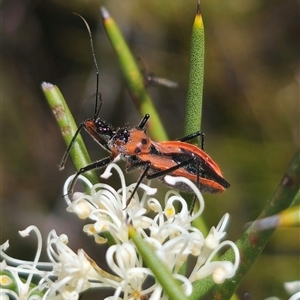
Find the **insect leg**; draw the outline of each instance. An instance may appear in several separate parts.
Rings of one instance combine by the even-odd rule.
[[[165,170],[161,170],[154,173],[146,176],[147,179],[152,179],[166,175],[171,173],[176,170],[185,166],[192,162],[196,158],[191,158],[176,165]]]
[[[200,164],[199,160],[195,159],[196,158],[192,158],[178,164],[178,165],[172,167],[166,170],[161,171],[157,171],[156,173],[149,175],[145,176],[148,178],[146,179],[152,179],[166,175],[178,169],[187,165],[193,161],[193,160],[196,161],[197,165],[197,187],[200,191],[200,170]],[[196,201],[196,195],[194,195],[190,208],[190,212],[188,213],[192,214]]]
[[[139,125],[135,127],[138,129],[143,130],[147,122],[150,117],[150,116],[149,114],[145,114],[143,118],[139,124]]]
[[[200,163],[198,159],[197,161],[197,182],[196,180],[197,184],[196,183],[198,190],[200,190]],[[189,214],[192,215],[196,202],[196,194],[194,194],[192,202],[190,207]]]
[[[77,130],[72,138],[71,142],[69,144],[64,154],[60,164],[59,165],[59,169],[62,170],[64,169],[65,163],[72,148],[76,139],[76,138],[84,126],[84,123],[81,123],[77,129]]]
[[[201,149],[204,150],[204,140],[205,134],[203,132],[199,131],[198,131],[196,132],[195,132],[179,139],[178,140],[182,142],[188,141],[193,139],[199,136],[201,136]]]
[[[136,185],[130,196],[127,200],[126,203],[126,209],[132,199],[138,188],[142,181],[146,176],[148,172],[151,165],[152,164],[148,161],[145,162],[139,162],[134,165],[134,167],[146,166],[143,172],[140,176]]]
[[[204,139],[205,135],[203,132],[199,131],[194,133],[193,133],[178,140],[183,141],[187,141],[192,139],[198,136],[201,136],[201,149],[204,150]],[[197,187],[200,191],[200,163],[198,159],[197,162]],[[193,200],[190,207],[190,212],[189,210],[190,215],[191,215],[194,209],[194,208],[196,201],[196,195],[194,195],[193,198]]]
[[[88,171],[90,171],[95,169],[99,169],[104,167],[113,161],[114,157],[110,157],[112,156],[108,157],[98,161],[96,161],[80,169],[76,174],[72,181],[68,190],[68,194],[72,194],[76,182],[79,176],[80,175]]]

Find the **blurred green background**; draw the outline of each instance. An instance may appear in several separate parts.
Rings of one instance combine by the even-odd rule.
[[[27,259],[31,258],[37,241],[34,237],[22,241],[16,232],[31,224],[38,225],[44,236],[54,227],[59,234],[66,233],[70,236],[70,245],[75,251],[82,246],[93,259],[105,261],[100,246],[95,246],[92,238],[86,237],[81,230],[83,223],[75,216],[65,213],[65,204],[62,198],[62,187],[66,178],[75,171],[69,159],[64,171],[58,171],[58,165],[66,148],[52,114],[40,89],[41,82],[46,81],[57,85],[65,97],[78,123],[92,116],[96,77],[92,59],[88,35],[83,22],[71,12],[77,12],[86,18],[92,30],[100,74],[100,89],[104,102],[100,116],[116,127],[128,122],[130,126],[136,125],[140,117],[127,92],[117,59],[109,43],[102,26],[99,7],[104,5],[121,28],[134,54],[142,60],[141,69],[161,77],[172,79],[180,86],[176,89],[169,89],[163,86],[150,86],[149,90],[171,139],[183,137],[191,28],[196,10],[196,0],[108,1],[53,1],[12,0],[1,2],[1,59],[2,150],[1,177],[1,243],[10,238],[10,254]],[[222,169],[224,176],[231,184],[231,188],[222,195],[205,195],[206,205],[204,216],[209,227],[216,225],[226,211],[232,215],[227,238],[235,240],[243,233],[245,224],[257,217],[265,202],[274,191],[299,144],[299,2],[295,0],[269,1],[248,0],[240,1],[203,0],[201,4],[206,34],[204,101],[202,130],[206,133],[206,150]],[[238,291],[241,300],[248,291],[252,299],[262,299],[272,295],[287,298],[283,288],[283,282],[299,279],[299,229],[278,229]],[[86,135],[84,137],[93,160],[108,155]],[[138,172],[133,172],[128,178],[129,184],[138,176]],[[165,190],[159,182],[154,184]]]

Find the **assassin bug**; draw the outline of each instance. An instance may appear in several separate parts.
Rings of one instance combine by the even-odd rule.
[[[187,136],[175,141],[156,142],[150,139],[146,132],[146,124],[150,117],[147,113],[138,125],[131,129],[126,126],[116,129],[109,125],[99,117],[102,101],[98,94],[99,78],[99,71],[94,52],[92,39],[90,30],[86,21],[80,16],[86,24],[89,33],[94,62],[96,68],[97,80],[94,115],[92,119],[88,119],[79,125],[78,129],[68,147],[63,157],[60,167],[63,168],[74,141],[83,127],[90,134],[97,143],[110,153],[110,156],[94,162],[80,169],[76,174],[71,184],[68,192],[72,193],[75,184],[79,175],[88,171],[105,167],[119,157],[127,162],[126,168],[127,172],[138,168],[143,170],[137,183],[127,202],[128,205],[139,185],[144,178],[151,179],[156,178],[167,184],[164,180],[164,176],[168,174],[174,176],[183,176],[194,182],[201,191],[212,193],[222,192],[231,185],[223,178],[220,168],[203,150],[204,138],[204,134],[200,131]],[[196,146],[185,142],[199,136],[202,136],[202,142],[201,149]],[[177,185],[176,188],[182,191],[191,192],[188,186],[182,183]]]

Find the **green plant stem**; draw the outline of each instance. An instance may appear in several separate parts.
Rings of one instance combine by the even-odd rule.
[[[191,44],[190,58],[189,75],[187,97],[186,109],[185,132],[186,135],[199,131],[201,128],[202,106],[203,96],[203,89],[204,67],[204,51],[205,47],[204,40],[204,26],[202,18],[200,4],[200,0],[197,3],[197,12],[192,29]]]
[[[190,56],[189,74],[186,109],[185,130],[185,134],[187,135],[201,130],[202,107],[203,99],[203,90],[204,68],[204,58],[205,40],[203,18],[202,20],[200,1],[197,1],[197,10],[192,29]],[[194,220],[193,225],[203,232],[203,233],[207,233],[207,228],[202,218],[198,218],[200,219]],[[190,195],[186,195],[187,201],[188,203],[192,203],[194,197]],[[195,141],[199,146],[199,138],[195,139]]]
[[[67,104],[58,87],[49,83],[42,83],[41,87],[51,108],[66,144],[68,146],[73,138],[77,130],[77,126]],[[91,160],[88,153],[84,143],[80,134],[79,134],[76,139],[70,152],[73,162],[77,171],[81,168],[91,163]],[[90,180],[92,184],[99,182],[98,178],[95,171],[85,172],[84,176]]]
[[[153,250],[143,239],[132,226],[129,230],[130,237],[136,246],[145,263],[153,273],[158,282],[160,283],[163,288],[164,292],[168,295],[170,300],[183,300],[187,299],[183,292],[178,283],[174,278],[170,271],[167,267],[155,254]]]

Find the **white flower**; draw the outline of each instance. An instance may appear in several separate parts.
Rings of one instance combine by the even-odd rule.
[[[34,276],[39,276],[41,279],[45,274],[45,272],[38,269],[40,265],[39,260],[41,252],[42,246],[42,240],[41,235],[38,229],[34,226],[30,226],[19,233],[23,236],[27,236],[30,231],[34,231],[37,235],[38,241],[37,249],[35,257],[33,261],[27,261],[11,258],[13,257],[8,256],[5,252],[9,246],[9,242],[7,241],[2,245],[0,247],[0,256],[4,259],[1,263],[1,286],[2,288],[1,293],[12,297],[18,299],[41,299],[44,291],[47,285],[43,280],[41,280],[39,285],[34,287],[31,286],[32,281]],[[20,274],[27,274],[27,280],[25,281],[21,279]],[[45,263],[43,267],[49,267],[49,264]],[[14,285],[14,290],[9,286],[12,284]],[[16,264],[16,267],[12,266]]]
[[[152,276],[152,272],[147,268],[143,267],[143,261],[136,251],[135,246],[131,243],[123,243],[125,244],[111,246],[108,250],[106,256],[107,262],[110,267],[122,280],[116,287],[116,291],[114,297],[119,297],[120,293],[124,293],[123,299],[131,299],[131,297],[138,299],[142,296],[152,292],[156,288],[159,286],[155,283],[146,289],[143,289],[143,284],[148,275]]]
[[[48,292],[48,297],[52,297],[59,291],[63,296],[65,292],[68,296],[70,290],[78,294],[90,288],[97,287],[110,287],[113,276],[108,276],[107,272],[103,277],[95,268],[95,264],[86,254],[82,248],[78,250],[77,254],[70,249],[67,245],[68,239],[66,235],[57,236],[56,232],[52,230],[49,235],[47,245],[47,250],[48,256],[52,264],[52,273],[56,279],[51,285]],[[69,299],[67,295],[65,299]]]
[[[195,213],[191,214],[184,199],[177,191],[168,191],[165,196],[163,205],[152,195],[157,191],[145,184],[140,184],[139,189],[144,192],[140,198],[138,192],[134,194],[128,205],[127,200],[131,195],[135,185],[126,186],[125,179],[121,169],[116,164],[112,163],[106,169],[102,177],[110,177],[112,168],[116,170],[121,180],[121,187],[118,191],[106,184],[102,183],[92,186],[86,178],[79,176],[90,189],[90,194],[74,193],[72,201],[67,194],[68,188],[73,176],[67,180],[64,189],[65,198],[68,206],[67,211],[75,213],[82,219],[89,219],[92,223],[84,225],[84,230],[87,234],[92,235],[97,243],[107,243],[109,247],[106,254],[106,261],[111,270],[112,274],[103,270],[81,248],[76,253],[67,246],[68,238],[65,234],[58,236],[54,230],[50,232],[47,241],[47,252],[50,262],[46,263],[39,262],[41,252],[42,238],[40,233],[34,225],[21,232],[24,237],[34,230],[38,238],[37,252],[33,262],[17,260],[7,256],[4,251],[8,248],[8,243],[3,244],[0,249],[0,255],[4,260],[1,264],[2,271],[1,278],[2,285],[1,298],[9,294],[17,299],[49,299],[53,300],[66,299],[78,299],[80,293],[92,288],[102,288],[109,287],[115,290],[114,295],[106,298],[106,300],[129,300],[147,298],[151,300],[168,299],[162,287],[144,261],[136,246],[130,237],[130,232],[133,228],[170,272],[175,279],[180,283],[183,293],[187,296],[191,295],[193,282],[210,275],[216,283],[222,283],[225,279],[233,276],[239,263],[239,253],[235,244],[230,241],[222,241],[229,217],[226,213],[217,227],[213,227],[206,238],[198,229],[192,226],[192,222],[201,215],[204,209],[204,201],[201,194],[195,185],[185,178],[165,176],[165,180],[170,184],[175,184],[179,181],[183,182],[193,190],[199,203],[199,208]],[[235,255],[235,262],[221,261],[214,259],[218,251],[225,246],[229,246],[233,248]],[[188,277],[180,273],[182,267],[190,254],[197,258],[194,268]],[[22,282],[19,274],[28,274],[26,282]],[[17,292],[10,288],[12,282],[16,282]]]
[[[224,241],[220,243],[221,238],[226,234],[225,229],[229,219],[229,215],[225,214],[218,224],[217,228],[213,227],[212,228],[209,233],[205,240],[205,242],[201,252],[198,257],[197,262],[190,276],[190,280],[192,281],[203,278],[211,274],[214,282],[219,284],[224,282],[225,279],[232,277],[235,273],[239,265],[240,259],[239,252],[237,246],[233,242],[229,241]],[[234,264],[229,261],[212,261],[213,258],[220,249],[227,245],[231,246],[234,251],[235,255],[235,260]]]
[[[41,252],[42,238],[39,230],[34,226],[30,226],[19,234],[26,237],[31,231],[35,232],[38,238],[38,245],[35,257],[33,261],[26,261],[15,259],[10,257],[4,252],[9,246],[8,241],[0,247],[0,256],[5,259],[1,264],[1,277],[2,295],[10,295],[17,299],[78,299],[80,293],[90,288],[97,287],[111,287],[111,282],[118,282],[119,278],[100,269],[85,253],[82,249],[79,249],[77,254],[66,245],[68,240],[66,235],[57,236],[53,229],[49,234],[47,244],[47,253],[51,262],[39,262]],[[20,274],[29,274],[25,283],[21,279]],[[15,291],[8,287],[14,282],[18,290]],[[11,272],[6,274],[5,271]]]
[[[148,195],[155,194],[156,190],[144,184],[140,184],[140,188],[146,192],[143,198],[139,200],[137,192],[127,207],[127,200],[136,184],[126,187],[124,175],[118,165],[114,164],[110,164],[106,169],[102,177],[110,176],[112,168],[116,169],[120,177],[122,188],[117,191],[107,184],[100,183],[95,185],[91,188],[91,195],[81,194],[76,193],[76,197],[73,202],[69,198],[66,192],[65,197],[67,204],[69,204],[68,211],[78,214],[81,219],[82,217],[82,210],[89,212],[88,217],[95,222],[85,226],[84,231],[91,235],[94,235],[96,243],[102,243],[107,241],[100,235],[104,232],[109,232],[117,243],[123,243],[128,241],[128,237],[127,224],[131,222],[136,226],[144,224],[147,228],[149,224],[149,219],[143,215],[148,211],[144,207],[144,203]],[[64,189],[64,191],[68,191],[68,186],[72,178],[72,177],[67,180]],[[78,178],[82,179],[83,175]]]
[[[110,176],[112,168],[116,170],[120,176],[122,188],[117,191],[103,183],[94,185],[91,189],[91,195],[82,194],[74,198],[68,210],[78,213],[77,205],[84,206],[84,201],[91,211],[88,217],[93,223],[85,225],[84,231],[94,236],[96,242],[103,243],[107,241],[105,234],[109,232],[116,244],[110,247],[107,253],[107,262],[111,269],[122,279],[122,283],[115,295],[120,295],[121,291],[129,296],[123,299],[129,299],[137,290],[142,294],[142,285],[146,277],[153,272],[142,267],[143,263],[134,244],[129,238],[128,227],[130,223],[155,251],[156,255],[166,264],[173,275],[183,282],[188,295],[191,289],[191,283],[212,274],[215,283],[222,283],[225,279],[233,276],[239,264],[239,253],[235,243],[228,241],[220,242],[225,234],[225,228],[230,217],[226,213],[217,227],[213,227],[206,238],[198,229],[192,226],[192,221],[199,217],[204,209],[204,200],[197,187],[186,178],[179,177],[165,176],[165,181],[174,185],[179,181],[189,185],[196,195],[199,203],[199,210],[191,215],[186,202],[178,192],[170,190],[166,194],[163,207],[157,199],[151,196],[156,191],[147,185],[142,184],[138,187],[145,191],[140,200],[137,192],[133,196],[131,201],[127,207],[127,200],[135,186],[126,187],[124,176],[119,166],[112,163],[106,169],[102,177],[106,178]],[[198,257],[196,265],[187,282],[178,273],[190,254]],[[234,264],[228,261],[213,261],[214,256],[221,248],[228,245],[233,248],[236,258]],[[153,298],[158,289],[162,289],[156,282],[150,288]],[[134,274],[138,280],[131,283],[132,278],[129,274]],[[175,202],[179,203],[180,210],[175,210]],[[151,218],[146,215],[148,211],[152,211]],[[68,181],[64,189],[68,191]],[[117,261],[117,257],[127,257]],[[67,195],[67,203],[71,202]],[[129,266],[126,261],[130,262]]]

